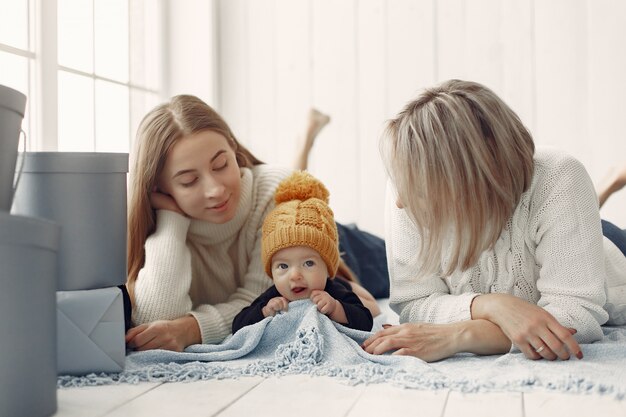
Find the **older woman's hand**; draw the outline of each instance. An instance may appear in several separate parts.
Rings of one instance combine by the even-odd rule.
[[[408,355],[417,357],[427,362],[432,362],[452,356],[460,351],[460,339],[462,326],[458,323],[448,324],[407,323],[399,325],[388,327],[378,332],[364,342],[362,348],[370,354],[382,354],[393,350],[393,355]]]
[[[580,347],[573,335],[577,330],[564,327],[546,310],[517,297],[506,294],[485,294],[476,297],[472,304],[472,318],[485,319],[498,325],[511,342],[516,346],[530,359],[539,359],[544,358],[550,360],[560,359],[567,360],[572,354],[579,359],[583,357]]]
[[[475,319],[446,324],[410,323],[386,328],[365,341],[363,346],[366,351],[373,354],[379,354],[394,350],[394,354],[408,355],[415,356],[429,362],[447,358],[461,352],[467,352],[482,355],[503,354],[510,350],[511,344],[509,340],[497,325],[487,320]]]

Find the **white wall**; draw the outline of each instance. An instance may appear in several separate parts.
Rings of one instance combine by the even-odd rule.
[[[310,170],[328,185],[337,218],[344,222],[356,222],[363,228],[382,235],[385,175],[378,154],[378,139],[383,124],[424,87],[449,78],[471,79],[489,85],[511,105],[534,134],[537,144],[557,146],[571,153],[583,162],[595,182],[599,182],[609,165],[626,164],[626,134],[622,128],[626,110],[626,2],[615,0],[309,0],[217,0],[216,14],[219,24],[219,108],[238,137],[266,162],[292,164],[296,137],[302,128],[307,109],[313,106],[333,116],[331,124],[322,132],[313,151]],[[602,214],[626,228],[626,191],[610,199]]]
[[[194,94],[212,106],[219,107],[219,76],[217,69],[218,52],[216,48],[219,26],[216,15],[215,0],[166,0],[164,4],[165,12],[164,21],[164,29],[167,33],[168,45],[164,50],[168,52],[164,58],[163,69],[165,81],[165,96],[169,97],[179,94]]]

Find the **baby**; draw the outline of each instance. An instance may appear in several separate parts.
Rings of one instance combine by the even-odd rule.
[[[321,182],[306,172],[297,171],[278,185],[275,196],[276,206],[265,218],[262,230],[262,258],[266,273],[274,280],[274,285],[256,299],[250,306],[243,309],[234,319],[232,329],[233,333],[242,328],[260,321],[281,311],[287,311],[289,302],[308,298],[316,305],[319,312],[328,316],[331,320],[358,330],[370,331],[373,323],[372,315],[353,291],[350,283],[341,278],[335,277],[339,263],[338,235],[333,213],[328,204],[329,193]]]

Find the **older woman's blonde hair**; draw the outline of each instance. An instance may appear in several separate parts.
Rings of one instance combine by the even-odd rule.
[[[513,110],[488,88],[475,82],[449,80],[433,88],[427,89],[415,100],[407,104],[395,119],[390,120],[381,140],[381,154],[388,173],[397,191],[399,200],[421,235],[420,251],[417,255],[421,277],[433,274],[448,276],[455,271],[463,271],[475,265],[483,252],[493,247],[531,182],[534,169],[534,145],[532,137]]]
[[[249,167],[262,163],[252,153],[239,143],[222,117],[212,108],[197,97],[189,95],[177,95],[169,101],[154,108],[144,117],[138,129],[132,160],[129,194],[127,266],[127,285],[130,295],[134,300],[134,286],[137,276],[145,261],[144,245],[148,236],[154,232],[156,223],[155,212],[150,203],[150,195],[156,185],[165,163],[168,152],[182,137],[206,130],[217,132],[226,138],[236,155],[237,164],[241,167]]]

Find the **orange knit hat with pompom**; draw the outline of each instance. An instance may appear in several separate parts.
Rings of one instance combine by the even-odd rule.
[[[329,276],[335,277],[339,263],[338,234],[333,212],[328,205],[329,192],[320,181],[305,171],[297,171],[280,183],[275,192],[275,200],[276,206],[265,218],[262,230],[262,260],[267,274],[271,276],[271,261],[274,254],[282,249],[297,246],[307,246],[317,251],[326,264]]]

